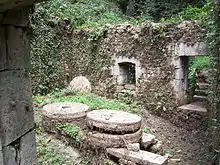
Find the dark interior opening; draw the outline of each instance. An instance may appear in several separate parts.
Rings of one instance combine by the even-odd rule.
[[[120,83],[125,84],[135,84],[136,82],[135,68],[135,64],[127,62],[122,62],[124,63],[119,63],[119,75]]]

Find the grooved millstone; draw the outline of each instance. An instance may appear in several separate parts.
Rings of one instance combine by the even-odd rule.
[[[141,139],[142,135],[142,131],[140,128],[138,131],[134,133],[130,133],[121,135],[111,134],[95,132],[91,132],[87,135],[90,145],[92,145],[104,148],[113,147],[125,147],[130,143],[139,143]]]
[[[43,107],[42,114],[42,118],[43,126],[46,131],[56,133],[57,130],[56,125],[59,123],[74,123],[80,126],[83,125],[84,125],[85,121],[86,113],[90,111],[90,110],[89,106],[86,105],[81,103],[63,102],[58,102],[60,103],[56,103],[48,104]]]
[[[88,113],[86,118],[87,126],[89,126],[91,128],[95,127],[96,128],[102,130],[111,132],[115,132],[119,133],[120,132],[124,133],[129,132],[135,132],[140,129],[141,125],[141,121],[142,121],[141,117],[130,113],[121,111],[113,110],[96,110]]]

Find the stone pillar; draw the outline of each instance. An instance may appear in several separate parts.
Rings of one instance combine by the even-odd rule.
[[[31,11],[31,7],[27,7],[20,9],[13,9],[0,14],[0,165],[37,165],[36,156],[35,131],[34,114],[32,104],[32,100],[31,85],[29,76],[30,64],[30,49],[28,36],[29,14]]]

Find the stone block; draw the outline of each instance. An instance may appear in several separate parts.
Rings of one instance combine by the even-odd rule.
[[[162,141],[158,141],[157,143],[153,145],[150,149],[151,151],[156,153],[157,152],[161,151],[162,149]]]
[[[145,149],[146,149],[155,142],[155,136],[151,134],[143,133],[142,136],[141,142],[141,146]]]
[[[3,154],[1,149],[0,151],[0,165],[4,165],[3,162]]]
[[[175,69],[175,76],[174,74],[175,77],[174,78],[178,80],[183,80],[184,78],[184,69],[182,68],[177,68],[179,69]],[[186,74],[185,76],[187,76]]]
[[[29,132],[22,137],[12,143],[8,146],[3,147],[4,164],[11,165],[37,165],[37,159],[35,137],[35,133],[36,132],[32,131],[30,132]]]
[[[27,34],[22,28],[18,28],[11,26],[6,26],[8,27],[0,28],[0,44],[1,44],[0,48],[1,52],[0,61],[0,71],[3,70],[22,69],[27,69],[31,68],[30,61],[30,56],[29,52],[30,50],[29,39],[27,38]],[[6,47],[7,44],[7,49]]]
[[[36,145],[35,132],[33,129],[32,131],[23,136],[20,141],[20,151],[19,149],[21,160],[20,164],[23,165],[37,165],[37,160]]]
[[[119,159],[119,163],[118,161],[119,165],[136,165],[136,163],[134,163],[134,162],[123,159]]]
[[[173,56],[171,62],[172,65],[177,69],[184,67],[183,66],[182,61],[181,63],[181,58],[178,56]]]
[[[168,165],[168,158],[164,156],[160,156],[160,155],[145,151],[141,150],[138,152],[136,152],[130,151],[124,148],[108,148],[107,151],[107,153],[120,159],[123,159],[134,162],[141,165]]]
[[[125,89],[130,90],[135,90],[136,88],[136,86],[131,84],[127,84],[123,87],[125,87]]]
[[[122,92],[120,91],[124,90],[124,86],[117,86],[117,92]]]
[[[3,159],[4,157],[3,161],[3,165],[18,165],[19,161],[18,163],[17,160],[20,160],[20,155],[18,153],[18,149],[19,143],[16,143],[15,146],[13,146],[11,145],[3,148]]]
[[[197,42],[199,43],[195,43],[194,45],[188,45],[184,43],[177,43],[175,49],[175,54],[179,56],[197,56],[208,55],[207,49],[208,51],[207,44],[202,42]]]
[[[130,151],[139,152],[140,150],[140,144],[138,143],[130,143],[127,145],[127,149]]]
[[[31,99],[32,95],[31,90],[31,85],[28,73],[24,71],[9,71],[5,72],[0,72],[0,131],[1,129],[0,136],[2,144],[3,147],[9,144],[17,139],[34,127],[34,121],[32,103]]]

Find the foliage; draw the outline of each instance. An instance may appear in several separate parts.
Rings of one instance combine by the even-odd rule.
[[[39,105],[43,105],[54,102],[75,102],[87,104],[92,110],[103,109],[107,109],[120,110],[137,113],[140,113],[139,106],[135,103],[127,104],[120,102],[116,100],[111,99],[107,99],[103,97],[101,97],[91,93],[79,92],[72,96],[61,96],[59,91],[58,93],[49,94],[45,96],[36,95],[34,98],[34,103],[36,106]]]
[[[143,130],[144,133],[150,134],[154,134],[153,130],[152,130],[149,128],[145,127]]]
[[[74,162],[70,163],[66,163],[66,161],[64,157],[55,151],[50,147],[48,147],[48,141],[51,139],[47,139],[42,137],[43,138],[37,138],[37,152],[38,164],[41,165],[62,165],[60,164],[65,165],[75,165],[75,163]]]
[[[81,129],[79,129],[81,128],[73,124],[69,123],[64,123],[66,124],[58,124],[56,127],[59,129],[57,130],[61,130],[63,131],[72,138],[76,140],[78,140],[79,136],[78,136]]]
[[[208,6],[206,5],[200,8],[198,7],[194,7],[190,5],[188,6],[182,11],[167,18],[163,18],[159,21],[162,23],[168,23],[172,24],[175,23],[179,23],[186,20],[204,20],[204,19],[206,16],[206,14],[208,10]]]

